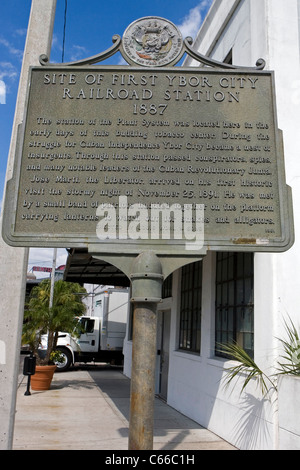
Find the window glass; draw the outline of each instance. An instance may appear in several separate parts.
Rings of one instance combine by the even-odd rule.
[[[253,292],[253,253],[217,253],[216,260],[216,318],[215,327],[216,355],[221,356],[227,356],[219,351],[220,343],[226,343],[237,342],[253,359],[254,353],[254,308],[253,301],[254,297]]]
[[[94,319],[85,318],[81,318],[78,326],[79,328],[79,334],[92,333],[94,332]]]
[[[181,292],[180,321],[179,342],[179,349],[188,350],[192,352],[199,353],[201,344],[200,338],[201,334],[201,310],[202,288],[202,261],[200,261],[186,265],[182,269]]]

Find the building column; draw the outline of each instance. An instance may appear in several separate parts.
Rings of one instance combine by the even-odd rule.
[[[1,308],[0,317],[0,419],[1,424],[0,431],[0,450],[8,450],[12,448],[14,422],[15,416],[17,385],[20,361],[21,334],[23,318],[29,248],[17,248],[6,245],[0,235],[1,282],[0,287]],[[39,65],[39,55],[44,54],[50,55],[56,4],[56,0],[32,0],[29,22],[21,72],[8,160],[6,175],[6,181],[11,179],[14,165],[17,140],[17,132],[18,126],[23,120],[29,69],[30,65]],[[2,216],[0,221],[2,227]]]

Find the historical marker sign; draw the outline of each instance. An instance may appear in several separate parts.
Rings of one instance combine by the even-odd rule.
[[[204,228],[204,246],[213,249],[249,249],[267,251],[283,251],[289,248],[293,239],[290,193],[285,181],[281,134],[277,129],[273,72],[254,70],[225,70],[208,68],[148,67],[152,60],[163,61],[147,43],[150,39],[148,30],[139,31],[132,26],[136,42],[135,46],[125,42],[129,56],[135,54],[138,46],[144,48],[138,57],[147,61],[147,68],[99,66],[95,67],[56,66],[32,67],[25,120],[20,134],[18,155],[14,180],[9,183],[5,214],[4,239],[11,245],[77,247],[101,242],[104,251],[139,253],[146,246],[165,254],[186,252],[186,240]],[[177,52],[171,30],[165,30],[164,57]]]

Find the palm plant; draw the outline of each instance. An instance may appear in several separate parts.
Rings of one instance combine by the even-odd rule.
[[[224,344],[219,344],[219,351],[230,356],[240,363],[236,365],[225,369],[225,385],[228,386],[234,378],[241,374],[245,374],[245,379],[242,386],[241,394],[252,378],[256,379],[263,395],[267,394],[272,387],[277,392],[276,381],[277,375],[290,374],[300,376],[300,339],[296,328],[291,319],[289,317],[289,323],[284,320],[284,324],[287,334],[287,339],[276,338],[282,343],[284,352],[278,359],[278,364],[277,373],[273,374],[274,380],[267,375],[259,368],[255,362],[246,352],[241,346],[236,343]]]
[[[234,342],[234,343],[220,345],[220,352],[224,353],[230,356],[235,360],[239,362],[239,364],[228,368],[225,371],[225,385],[229,386],[233,379],[237,377],[241,374],[243,374],[246,376],[241,389],[241,393],[242,393],[250,381],[254,378],[258,383],[258,385],[263,395],[267,394],[269,390],[268,384],[276,390],[276,386],[274,382],[261,370],[255,362],[241,346]]]
[[[295,326],[291,319],[289,317],[289,324],[284,320],[287,337],[287,341],[279,338],[277,339],[282,343],[284,352],[284,356],[281,356],[284,361],[277,362],[279,365],[278,374],[284,375],[285,374],[289,374],[299,376],[300,374],[300,342],[299,335]]]
[[[23,342],[28,343],[31,350],[37,358],[37,363],[41,365],[47,365],[51,363],[55,354],[58,336],[58,332],[73,332],[77,322],[77,317],[82,315],[85,310],[85,306],[82,300],[87,291],[79,284],[66,282],[61,280],[55,281],[52,307],[49,306],[51,285],[50,280],[47,279],[32,289],[29,301],[24,315],[23,338]],[[44,358],[39,357],[38,351],[41,341],[42,334],[47,334],[47,347],[46,354]]]

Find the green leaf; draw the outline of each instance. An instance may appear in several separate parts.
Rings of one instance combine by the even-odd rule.
[[[219,344],[219,351],[226,354],[231,356],[235,360],[239,362],[239,364],[235,366],[230,367],[225,370],[225,384],[227,388],[234,379],[239,377],[242,375],[246,375],[241,389],[241,393],[243,392],[251,380],[256,380],[260,388],[262,394],[265,395],[269,392],[268,381],[272,388],[276,389],[275,385],[263,372],[257,365],[254,361],[241,346],[234,342],[229,344]]]
[[[279,368],[278,369],[278,374],[280,375],[289,374],[299,376],[300,374],[300,342],[299,335],[295,326],[290,317],[289,316],[289,321],[284,320],[284,324],[287,336],[286,341],[285,339],[277,338],[283,346],[284,353],[280,356],[281,360],[278,361]]]

